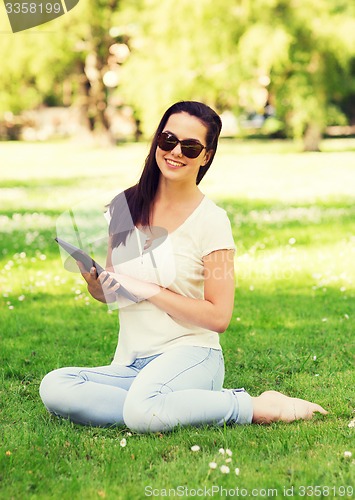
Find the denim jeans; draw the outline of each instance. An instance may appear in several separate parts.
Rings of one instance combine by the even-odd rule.
[[[197,426],[207,424],[243,424],[250,423],[252,419],[252,406],[251,397],[243,390],[231,390],[222,388],[224,376],[224,364],[222,352],[211,348],[188,346],[181,346],[158,355],[145,358],[138,358],[129,366],[113,364],[106,366],[91,368],[74,367],[57,369],[47,374],[41,382],[40,395],[46,407],[50,412],[78,423],[96,426],[124,425],[136,432],[147,432],[168,431],[179,425],[188,425]]]

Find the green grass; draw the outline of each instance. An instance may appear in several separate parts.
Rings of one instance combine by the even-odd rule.
[[[354,428],[347,425],[355,418],[354,368],[355,266],[354,141],[324,141],[322,154],[300,154],[294,144],[282,143],[223,141],[215,164],[200,187],[228,210],[238,250],[236,260],[237,284],[234,314],[228,331],[221,336],[226,362],[226,387],[243,386],[254,395],[266,389],[276,389],[297,397],[305,397],[318,402],[330,411],[328,416],[286,425],[178,429],[167,435],[127,435],[128,429],[99,429],[82,427],[52,417],[46,413],[38,394],[40,379],[51,369],[62,366],[108,364],[117,344],[117,315],[88,296],[80,276],[64,270],[54,242],[56,220],[64,210],[89,198],[94,204],[100,199],[110,200],[111,193],[136,181],[147,150],[145,144],[102,150],[70,143],[54,144],[0,143],[0,330],[1,334],[0,445],[0,498],[127,499],[172,496],[226,496],[285,497],[284,489],[296,496],[351,497],[354,483]],[[218,448],[230,448],[233,452],[230,475],[209,469],[209,462],[226,463]],[[198,453],[189,449],[196,443],[202,448]],[[121,438],[127,438],[127,447],[120,446]],[[352,451],[353,457],[345,458],[344,451]],[[323,488],[304,490],[306,486]]]

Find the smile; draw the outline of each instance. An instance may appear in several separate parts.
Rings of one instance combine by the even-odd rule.
[[[166,162],[170,167],[177,168],[185,166],[185,164],[181,162],[178,162],[174,160],[170,159],[165,159]]]

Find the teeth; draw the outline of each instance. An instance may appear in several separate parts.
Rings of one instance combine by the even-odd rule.
[[[174,161],[175,160],[168,159],[167,162],[171,165],[177,167],[185,165],[183,163]]]

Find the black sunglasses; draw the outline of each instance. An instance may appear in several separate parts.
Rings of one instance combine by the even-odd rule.
[[[162,132],[158,137],[158,141],[157,143],[160,149],[164,151],[171,151],[180,143],[181,147],[181,151],[183,155],[187,157],[192,159],[197,158],[205,147],[198,140],[194,139],[186,139],[181,141],[173,134],[169,132]]]

